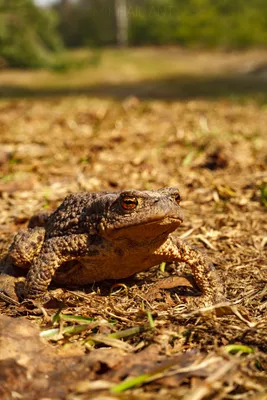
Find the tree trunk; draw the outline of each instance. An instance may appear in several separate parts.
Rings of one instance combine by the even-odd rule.
[[[126,1],[128,0],[115,0],[116,25],[117,35],[117,44],[122,47],[126,47],[128,44],[128,23],[127,6]]]

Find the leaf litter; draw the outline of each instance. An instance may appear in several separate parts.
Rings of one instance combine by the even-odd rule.
[[[118,101],[77,96],[72,98],[48,98],[44,100],[9,100],[0,104],[1,147],[0,158],[2,177],[0,182],[1,230],[0,248],[4,257],[15,232],[25,227],[30,217],[41,210],[52,210],[71,192],[88,190],[155,189],[165,186],[179,186],[185,216],[183,225],[177,233],[191,244],[208,252],[224,282],[230,305],[219,305],[217,316],[209,310],[197,310],[197,294],[192,286],[187,266],[169,264],[158,266],[118,283],[102,282],[83,289],[51,288],[54,300],[42,309],[31,303],[11,304],[1,301],[0,331],[1,395],[5,398],[52,398],[73,400],[101,398],[154,399],[165,397],[169,399],[265,399],[267,383],[267,234],[266,199],[267,172],[266,110],[252,100],[242,104],[230,100],[144,101],[134,98]]]

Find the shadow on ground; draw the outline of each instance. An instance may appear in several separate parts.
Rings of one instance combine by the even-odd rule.
[[[0,85],[0,97],[5,98],[67,96],[82,95],[104,97],[111,97],[117,99],[122,99],[129,96],[136,96],[142,99],[186,100],[193,98],[197,98],[214,99],[218,98],[255,97],[263,102],[267,101],[267,80],[265,75],[249,74],[241,74],[202,76],[182,75],[165,78],[141,80],[136,82],[127,82],[95,84],[87,86],[67,86],[67,78],[66,85],[58,87],[51,86],[32,88],[21,85]]]

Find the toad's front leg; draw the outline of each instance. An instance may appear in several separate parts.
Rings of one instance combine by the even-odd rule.
[[[50,283],[58,268],[65,262],[77,259],[84,254],[85,254],[88,249],[88,235],[84,234],[76,234],[64,237],[57,237],[49,239],[45,242],[38,257],[36,257],[27,275],[25,291],[25,297],[28,298],[34,299],[42,297],[46,292]]]
[[[216,303],[226,301],[224,294],[224,287],[213,265],[209,260],[208,257],[199,251],[195,250],[180,239],[169,238],[157,251],[157,255],[163,255],[166,261],[180,262],[184,262],[190,265],[195,281],[203,296],[201,303],[208,306]]]

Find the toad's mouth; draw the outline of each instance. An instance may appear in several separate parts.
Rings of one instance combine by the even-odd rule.
[[[166,225],[175,223],[180,224],[183,222],[183,218],[179,216],[166,216],[162,217],[157,217],[150,221],[138,221],[130,223],[129,224],[124,226],[120,226],[114,229],[114,230],[127,229],[132,227],[143,226],[162,225]]]
[[[166,216],[168,217],[163,217],[150,221],[133,224],[133,226],[139,226],[139,225],[143,226],[158,225],[166,225],[170,224],[175,223],[181,224],[183,221],[182,217],[174,217]]]
[[[164,233],[169,233],[173,232],[176,228],[182,224],[183,220],[181,216],[165,216],[163,217],[159,217],[154,219],[150,221],[139,221],[133,222],[123,226],[114,227],[110,230],[109,235],[113,237],[131,236],[134,238],[136,235],[146,237],[156,237]]]

